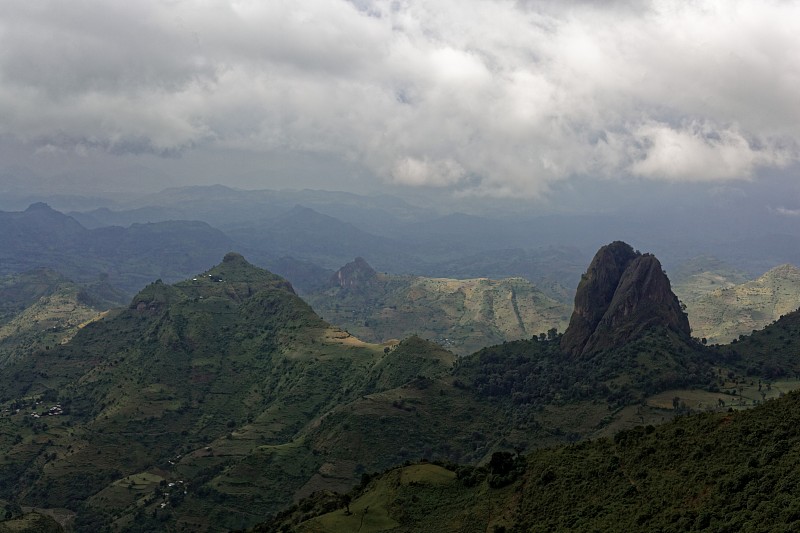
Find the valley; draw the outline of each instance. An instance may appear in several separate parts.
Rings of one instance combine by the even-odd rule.
[[[80,531],[108,528],[130,531],[172,528],[216,531],[251,527],[301,498],[318,498],[321,490],[345,493],[367,475],[423,458],[443,464],[484,465],[498,453],[513,450],[528,453],[561,443],[606,438],[649,424],[658,425],[684,414],[750,408],[797,389],[800,365],[785,356],[753,359],[766,336],[782,339],[787,354],[800,340],[794,312],[754,337],[729,346],[707,347],[691,337],[686,319],[656,258],[617,242],[600,249],[576,291],[576,308],[566,330],[498,344],[460,356],[416,335],[372,344],[320,318],[284,279],[247,262],[240,254],[228,253],[216,267],[172,285],[158,281],[145,287],[128,304],[84,325],[61,343],[8,362],[2,376],[2,449],[0,499],[39,509],[68,508],[66,523]],[[471,290],[512,290],[519,303],[527,282],[394,277],[377,272],[359,259],[332,275],[328,289],[342,302],[373,302],[380,309],[434,292],[462,291],[466,303]],[[433,477],[449,485],[453,475],[427,467],[402,475]],[[446,305],[431,315],[448,316]]]
[[[486,346],[543,334],[552,329],[563,330],[568,320],[569,308],[546,295],[523,277],[494,280],[483,278],[459,280],[455,279],[389,275],[377,272],[364,260],[359,258],[336,271],[323,290],[304,295],[304,299],[325,319],[368,341],[377,342],[417,335],[435,342],[460,355],[466,355]]]
[[[1,326],[0,501],[9,519],[80,531],[230,530],[251,528],[306,497],[326,508],[352,488],[380,471],[397,472],[414,489],[432,476],[437,487],[451,487],[457,469],[485,468],[497,453],[534,454],[545,447],[604,439],[693,413],[739,411],[772,402],[798,388],[800,367],[791,355],[800,337],[793,305],[798,277],[793,266],[781,266],[749,282],[750,275],[708,256],[676,265],[675,294],[659,260],[618,241],[600,248],[572,291],[561,284],[576,278],[573,252],[554,248],[496,254],[475,253],[460,265],[444,251],[420,271],[451,273],[496,272],[500,277],[453,278],[377,271],[361,256],[334,271],[325,239],[304,241],[305,248],[294,248],[288,235],[304,216],[316,228],[351,231],[301,209],[288,210],[276,231],[283,241],[247,240],[259,263],[272,265],[298,283],[253,265],[237,253],[225,253],[222,263],[191,271],[216,249],[198,245],[210,230],[221,250],[238,242],[202,224],[160,222],[88,229],[43,205],[9,217],[31,241],[43,243],[53,223],[68,233],[47,245],[48,254],[12,243],[2,285],[5,304]],[[404,519],[387,507],[374,526],[403,528]],[[321,517],[323,527],[346,528],[348,518]],[[114,236],[85,253],[83,243],[100,235]],[[131,297],[129,291],[150,272],[149,283]],[[733,332],[737,343],[711,347]],[[75,281],[45,266],[64,267]],[[341,249],[337,254],[358,251],[364,243]],[[379,487],[379,499],[398,496]],[[371,504],[353,499],[355,510]],[[406,463],[411,470],[390,470]],[[157,264],[169,254],[166,268]]]

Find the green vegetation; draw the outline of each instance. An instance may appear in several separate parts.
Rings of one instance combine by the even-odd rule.
[[[27,513],[17,517],[8,519],[4,521],[0,521],[0,533],[61,533],[63,530],[60,524],[50,517],[37,513]]]
[[[334,276],[330,287],[303,296],[316,311],[327,320],[363,339],[372,342],[383,342],[415,335],[434,341],[461,355],[469,354],[483,347],[540,334],[554,327],[562,330],[568,322],[569,308],[546,295],[525,279],[517,278],[494,280],[483,278],[458,280],[454,279],[388,275],[375,272],[363,259],[358,259],[339,270]]]
[[[78,513],[77,524],[86,530],[109,526],[134,528],[143,516],[200,527],[232,528],[258,522],[265,514],[283,507],[325,464],[324,454],[312,449],[304,436],[319,424],[319,416],[362,396],[449,371],[455,356],[419,338],[395,345],[368,345],[325,323],[294,293],[286,280],[248,264],[239,254],[228,254],[220,265],[192,279],[171,286],[157,281],[142,290],[126,309],[116,311],[80,330],[69,343],[52,347],[10,365],[1,377],[5,411],[0,419],[0,497],[14,498],[39,507],[66,507]],[[359,474],[353,466],[342,473],[347,488]]]
[[[754,330],[759,330],[776,320],[781,316],[796,310],[800,304],[800,270],[791,265],[782,265],[767,272],[757,279],[734,285],[721,283],[716,289],[700,295],[684,299],[695,337],[706,338],[708,342],[726,344],[742,335],[748,335]]]
[[[800,456],[800,394],[793,393],[752,410],[732,413],[708,413],[679,418],[661,427],[641,426],[617,433],[613,439],[602,439],[535,451],[523,459],[516,479],[501,488],[492,488],[499,462],[480,468],[444,464],[451,474],[442,474],[443,468],[425,463],[387,471],[344,498],[349,500],[350,515],[341,501],[337,509],[316,508],[305,501],[254,529],[260,531],[340,532],[357,530],[352,527],[365,514],[376,518],[365,531],[380,531],[381,524],[395,523],[394,531],[763,531],[792,530],[800,524],[800,509],[795,494],[800,477],[796,466]]]
[[[781,378],[791,378],[800,377],[800,361],[796,355],[800,349],[800,311],[795,311],[781,317],[774,323],[759,331],[754,331],[748,336],[742,335],[730,344],[713,347],[724,360],[726,365],[736,369],[741,374],[746,376],[760,378],[770,381]]]
[[[307,521],[308,531],[351,528],[357,518],[363,530],[399,529],[437,531],[458,525],[464,531],[508,528],[525,523],[523,496],[536,485],[558,487],[561,480],[599,469],[590,461],[633,461],[621,442],[601,441],[541,452],[540,447],[618,433],[642,436],[642,443],[663,432],[641,429],[692,412],[722,413],[766,402],[795,387],[792,339],[800,337],[800,319],[790,315],[761,333],[729,347],[707,347],[666,326],[630,324],[637,334],[610,348],[577,358],[562,352],[562,337],[555,328],[530,339],[506,342],[460,358],[421,337],[370,345],[320,319],[284,279],[252,266],[232,252],[215,268],[177,284],[150,283],[124,309],[115,310],[79,330],[71,340],[11,362],[0,376],[0,499],[50,512],[62,507],[74,515],[76,531],[149,531],[165,529],[227,530],[249,528],[301,498],[309,497],[296,511],[277,517],[279,527]],[[574,522],[530,523],[530,528],[568,528],[595,523],[571,515]],[[562,512],[556,499],[545,508],[531,507],[531,513]],[[409,465],[375,480],[371,474],[401,464]],[[531,469],[540,455],[553,472]],[[589,449],[589,463],[567,450]],[[580,482],[590,492],[603,476]],[[340,496],[360,482],[361,492]],[[520,455],[532,451],[526,463]]]
[[[0,277],[0,367],[6,366],[9,362],[29,356],[39,350],[45,350],[68,341],[82,326],[100,316],[101,312],[124,301],[125,297],[102,280],[86,284],[73,283],[54,271],[44,268],[17,274]]]

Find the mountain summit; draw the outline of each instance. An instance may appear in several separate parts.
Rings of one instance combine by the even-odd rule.
[[[363,287],[368,284],[378,276],[377,272],[361,257],[357,257],[354,261],[347,264],[341,268],[331,277],[330,286],[338,286],[344,289],[358,289]]]
[[[561,341],[561,349],[573,356],[587,356],[622,345],[638,337],[647,330],[655,326],[662,326],[686,338],[690,338],[690,328],[687,316],[683,312],[678,299],[671,290],[670,283],[657,258],[650,254],[642,254],[623,242],[617,241],[600,248],[580,282],[576,292],[574,310],[568,327]]]

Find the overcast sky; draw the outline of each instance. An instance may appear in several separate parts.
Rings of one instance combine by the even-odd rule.
[[[800,1],[683,1],[551,2],[484,0],[302,0],[220,1],[5,0],[0,11],[0,166],[6,181],[24,181],[27,170],[78,185],[84,177],[151,187],[176,183],[222,183],[249,188],[302,187],[372,191],[433,188],[470,195],[536,197],[591,181],[700,183],[723,187],[780,173],[796,173],[800,156]]]

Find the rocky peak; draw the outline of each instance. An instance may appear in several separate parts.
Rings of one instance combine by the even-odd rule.
[[[369,283],[377,277],[377,273],[362,257],[357,257],[354,261],[347,264],[340,268],[331,278],[331,285],[338,286],[344,289],[357,289]]]
[[[574,308],[568,328],[562,338],[561,347],[567,352],[575,355],[580,354],[584,346],[602,319],[612,300],[624,272],[628,266],[639,254],[629,245],[619,240],[608,245],[601,247],[592,260],[587,270],[583,275],[576,291]]]
[[[593,259],[576,292],[574,312],[561,342],[562,349],[573,356],[590,355],[627,343],[652,327],[663,326],[689,339],[690,333],[688,319],[682,310],[677,297],[672,292],[670,283],[657,258],[650,254],[640,254],[625,243],[617,241],[601,248]]]
[[[29,207],[25,210],[26,212],[45,211],[54,211],[47,203],[43,202],[36,202],[29,205]]]

